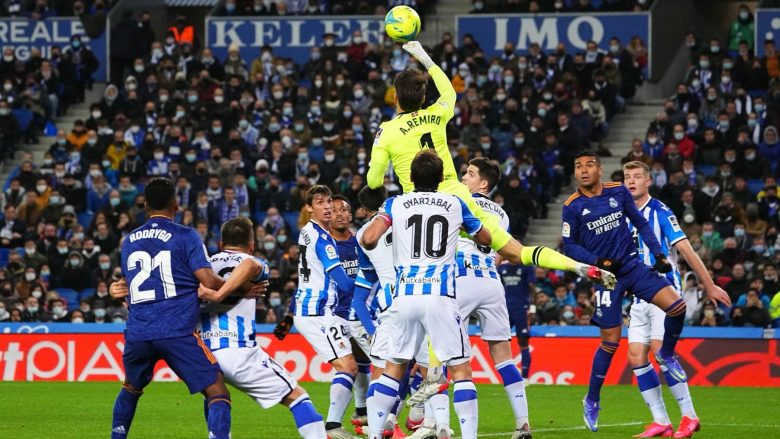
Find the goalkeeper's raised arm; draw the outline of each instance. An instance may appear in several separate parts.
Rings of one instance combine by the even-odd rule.
[[[436,103],[447,108],[452,112],[457,98],[456,92],[450,80],[442,70],[432,60],[420,43],[416,41],[412,41],[401,46],[424,67],[431,77],[440,95]]]

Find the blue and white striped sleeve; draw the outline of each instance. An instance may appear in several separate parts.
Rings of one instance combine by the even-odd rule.
[[[321,238],[323,237],[318,236],[315,246],[315,251],[318,258],[322,263],[326,272],[341,266],[341,264],[337,250],[334,244],[328,240]]]
[[[664,236],[669,241],[670,246],[674,246],[677,242],[687,238],[685,234],[682,230],[676,217],[669,209],[662,207],[656,211],[658,218],[659,225]]]
[[[479,232],[482,227],[481,221],[473,215],[465,203],[459,198],[455,197],[460,204],[463,223],[463,227],[468,234],[474,236]]]

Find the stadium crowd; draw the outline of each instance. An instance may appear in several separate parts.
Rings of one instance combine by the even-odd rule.
[[[605,12],[636,12],[647,11],[651,5],[652,0],[472,0],[472,9],[470,13],[476,14],[483,13],[493,13],[497,12],[508,13],[580,13]]]
[[[415,62],[394,43],[368,44],[358,30],[346,46],[336,46],[330,34],[302,65],[276,55],[271,47],[261,47],[255,59],[241,59],[234,45],[223,60],[188,43],[153,36],[122,73],[120,82],[107,85],[100,101],[90,104],[89,117],[59,130],[43,161],[34,164],[28,152],[0,195],[0,246],[9,258],[0,275],[0,321],[122,322],[126,317],[125,307],[108,296],[107,285],[119,276],[119,246],[123,237],[145,220],[143,186],[151,177],[168,176],[176,182],[180,209],[177,220],[196,229],[211,253],[217,250],[220,223],[242,215],[256,220],[256,254],[270,262],[270,292],[257,308],[257,322],[275,323],[281,319],[296,288],[298,254],[295,238],[300,225],[303,194],[313,184],[326,184],[352,202],[355,228],[367,220],[357,204],[357,192],[364,186],[373,135],[380,123],[394,115],[392,77]],[[652,165],[653,193],[672,207],[693,244],[738,305],[727,311],[705,302],[692,274],[685,273],[684,297],[688,303],[690,325],[769,325],[770,301],[780,286],[776,267],[780,205],[775,177],[780,149],[776,123],[780,109],[780,58],[769,40],[765,58],[752,59],[750,43],[739,39],[733,56],[714,39],[705,48],[691,34],[689,44],[696,63],[627,158]],[[611,122],[642,83],[647,57],[644,41],[610,39],[606,52],[590,41],[584,52],[569,53],[563,44],[548,53],[535,44],[522,56],[507,42],[503,55],[489,60],[471,34],[458,41],[445,32],[431,54],[451,79],[460,99],[447,130],[451,151],[459,170],[472,157],[487,156],[500,162],[503,181],[490,196],[510,214],[512,233],[523,239],[531,219],[547,217],[547,204],[558,198],[572,175],[572,156],[582,148],[601,145]],[[0,109],[0,129],[4,130],[4,146],[11,155],[18,135],[19,111],[39,97],[41,120],[53,119],[79,98],[68,98],[68,52],[80,50],[77,37],[50,60],[0,62],[4,91]],[[537,268],[534,324],[586,325],[593,310],[590,285]],[[48,84],[49,78],[59,78],[63,86],[35,95],[26,90]],[[401,190],[389,174],[385,184],[392,194]]]
[[[423,16],[427,9],[435,2],[428,0],[343,0],[225,0],[216,13],[221,16],[270,16],[293,15],[313,16],[320,15],[384,15],[388,10],[397,5],[407,5],[413,7]]]

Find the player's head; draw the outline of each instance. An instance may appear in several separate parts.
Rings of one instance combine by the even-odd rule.
[[[348,199],[342,195],[332,195],[332,205],[333,215],[330,224],[331,230],[335,230],[340,233],[345,233],[348,229],[352,221],[352,212],[351,205]]]
[[[381,186],[376,189],[372,189],[368,186],[366,186],[358,192],[358,200],[368,216],[378,211],[387,198],[388,197],[387,190],[384,186]]]
[[[237,217],[224,223],[221,228],[221,238],[220,247],[223,249],[233,249],[252,254],[254,251],[255,242],[254,235],[254,228],[251,220],[243,217]]]
[[[404,112],[416,111],[420,109],[424,101],[426,93],[427,74],[420,70],[411,68],[405,70],[397,75],[394,81],[395,93],[395,102],[397,107]]]
[[[462,177],[462,181],[468,188],[471,193],[475,193],[488,194],[497,184],[499,180],[500,174],[498,166],[493,162],[487,158],[483,157],[478,157],[470,160],[467,169]]]
[[[425,149],[416,154],[411,166],[411,179],[417,191],[428,192],[435,192],[440,182],[443,181],[443,162],[433,151]]]
[[[646,163],[638,161],[631,161],[623,165],[624,185],[632,195],[633,199],[637,200],[646,196],[649,191],[652,181],[650,177],[650,168]]]
[[[599,156],[594,151],[582,151],[575,156],[574,163],[574,169],[575,177],[580,187],[588,189],[596,187],[600,182],[602,175],[602,170]]]
[[[175,194],[175,185],[172,180],[165,178],[155,178],[145,186],[144,193],[146,201],[146,208],[148,212],[161,214],[168,213],[171,217],[178,209],[178,203]]]
[[[308,213],[315,221],[321,225],[328,226],[331,220],[333,203],[332,197],[332,193],[329,187],[322,185],[314,185],[307,191],[305,199],[305,206]]]

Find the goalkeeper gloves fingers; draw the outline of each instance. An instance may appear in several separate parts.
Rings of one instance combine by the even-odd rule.
[[[273,331],[274,336],[279,340],[283,340],[287,335],[290,331],[293,325],[293,316],[288,314],[277,324]]]
[[[411,41],[406,43],[401,47],[424,66],[426,70],[430,69],[434,64],[432,60],[420,43],[417,41]]]
[[[610,272],[614,274],[615,272],[619,270],[622,264],[619,261],[606,258],[599,258],[595,265],[599,268]]]
[[[667,273],[671,271],[672,267],[671,263],[667,260],[666,256],[662,254],[655,255],[655,260],[654,269],[660,273]]]

